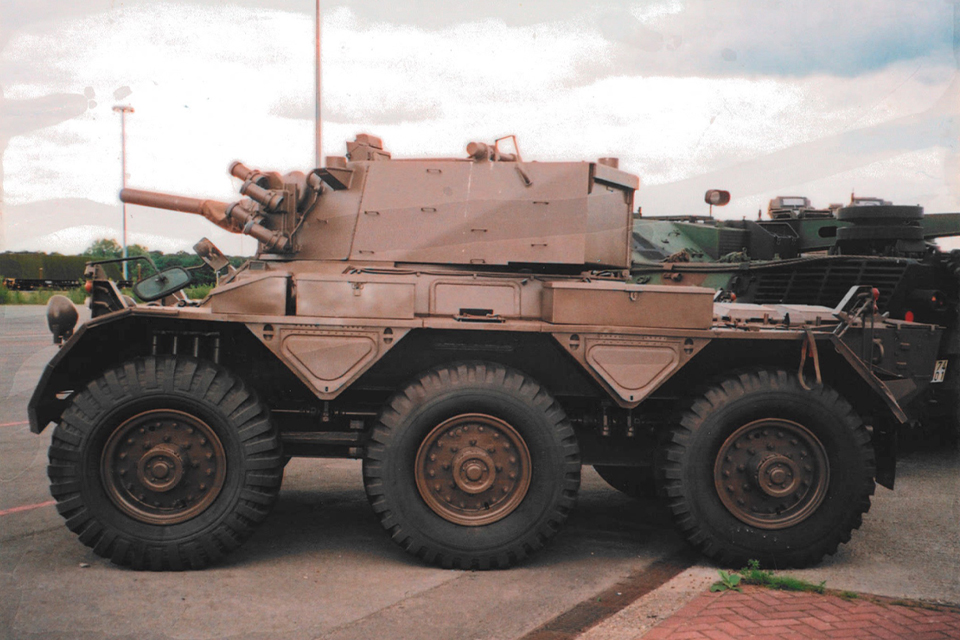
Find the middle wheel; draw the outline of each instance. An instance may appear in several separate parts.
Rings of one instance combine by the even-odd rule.
[[[521,373],[498,364],[473,362],[445,366],[428,372],[395,395],[387,405],[373,431],[364,461],[364,482],[369,501],[394,540],[413,555],[445,567],[486,569],[510,566],[544,545],[559,529],[573,507],[580,478],[579,451],[573,431],[560,405],[538,383]]]

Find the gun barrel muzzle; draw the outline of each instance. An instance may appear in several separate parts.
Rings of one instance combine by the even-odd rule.
[[[246,181],[258,172],[249,168],[239,161],[234,161],[229,167],[229,173],[238,179]]]

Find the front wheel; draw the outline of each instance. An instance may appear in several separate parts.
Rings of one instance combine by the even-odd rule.
[[[659,468],[661,483],[677,525],[691,543],[708,556],[727,566],[742,566],[751,559],[779,568],[808,566],[835,552],[840,543],[850,540],[852,530],[859,528],[874,490],[875,457],[866,428],[849,403],[827,386],[805,391],[796,376],[781,370],[758,370],[729,377],[693,400],[663,450]]]
[[[579,451],[573,431],[561,407],[540,385],[517,371],[492,363],[462,363],[432,370],[392,397],[371,436],[364,462],[364,483],[368,498],[382,525],[406,551],[426,561],[449,568],[478,569],[501,568],[512,565],[541,547],[557,533],[574,505],[580,478]]]
[[[190,358],[165,356],[134,359],[102,375],[74,397],[53,434],[48,471],[58,510],[82,542],[114,563],[139,569],[172,570],[203,568],[239,546],[267,516],[279,490],[283,473],[280,443],[265,406],[233,375],[215,364]]]

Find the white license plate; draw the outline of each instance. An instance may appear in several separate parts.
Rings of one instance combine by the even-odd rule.
[[[936,363],[935,368],[932,379],[932,383],[940,383],[944,381],[948,362],[947,360],[937,360]]]

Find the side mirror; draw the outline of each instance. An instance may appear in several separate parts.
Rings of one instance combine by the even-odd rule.
[[[163,298],[183,289],[192,283],[192,277],[188,271],[180,267],[172,267],[142,280],[135,284],[133,288],[134,293],[145,302],[151,302]]]

